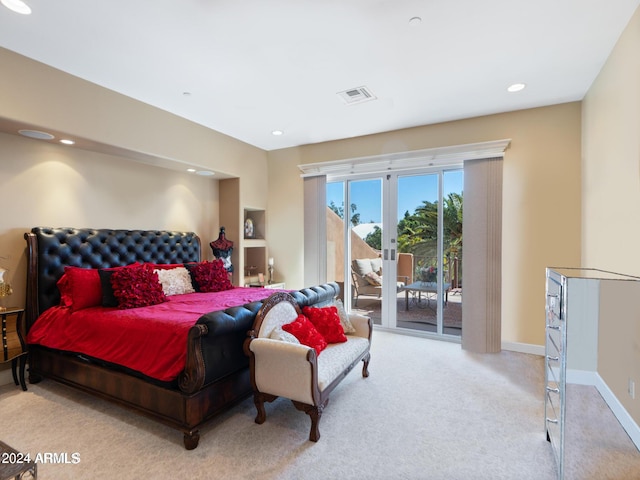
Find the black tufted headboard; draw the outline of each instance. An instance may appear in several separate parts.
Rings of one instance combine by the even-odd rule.
[[[27,307],[27,330],[43,310],[59,303],[60,297],[56,283],[63,273],[65,266],[74,266],[88,268],[105,268],[141,262],[164,264],[192,262],[200,260],[201,248],[199,236],[192,232],[95,229],[35,227],[26,234],[28,262],[26,303]]]

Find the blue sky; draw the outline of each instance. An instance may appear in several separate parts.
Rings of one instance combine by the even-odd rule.
[[[437,175],[432,174],[428,175],[421,175],[403,176],[399,178],[398,187],[398,219],[403,218],[405,211],[412,213],[425,200],[433,202],[437,200]],[[352,181],[351,201],[356,204],[361,223],[380,223],[381,217],[382,179],[376,179],[370,180]],[[453,192],[462,192],[463,186],[463,174],[462,170],[451,172],[446,172],[444,178],[444,195]],[[343,201],[343,194],[344,182],[327,183],[327,204],[334,202],[336,206],[341,206]]]

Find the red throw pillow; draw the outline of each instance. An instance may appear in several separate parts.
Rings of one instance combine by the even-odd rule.
[[[136,268],[124,268],[113,271],[111,278],[114,295],[118,301],[118,308],[123,309],[134,308],[158,304],[167,301],[157,275],[150,265],[140,265]]]
[[[190,271],[196,291],[203,292],[215,292],[227,290],[234,288],[229,278],[228,272],[226,270],[221,259],[217,259],[213,261],[206,261],[184,265]]]
[[[284,324],[282,327],[283,330],[295,336],[301,344],[308,346],[314,349],[318,355],[327,347],[327,342],[324,337],[320,334],[309,320],[304,315],[300,314],[296,319],[296,320],[288,324]]]
[[[104,307],[118,307],[118,299],[115,297],[111,278],[114,272],[123,269],[138,268],[142,265],[138,263],[135,263],[124,266],[112,267],[99,269],[98,272],[101,281],[102,297],[101,305]]]
[[[66,266],[64,269],[64,273],[57,283],[61,296],[61,305],[71,307],[73,311],[101,305],[102,299],[102,292],[99,274],[97,269]]]
[[[346,342],[347,338],[344,333],[338,312],[337,307],[333,306],[318,308],[314,308],[306,306],[303,309],[303,314],[309,319],[316,329],[325,339],[329,344]]]

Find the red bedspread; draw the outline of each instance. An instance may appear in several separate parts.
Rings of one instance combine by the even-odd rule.
[[[68,307],[53,307],[45,311],[32,326],[27,337],[27,343],[83,354],[133,369],[153,378],[163,381],[173,381],[184,368],[186,359],[186,342],[188,331],[203,314],[264,299],[276,291],[267,289],[238,287],[231,290],[212,293],[195,293],[170,296],[168,301],[157,305],[123,310],[115,308],[93,307],[72,312]]]

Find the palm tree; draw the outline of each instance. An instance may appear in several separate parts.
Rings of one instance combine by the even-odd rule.
[[[404,218],[398,222],[398,252],[412,252],[417,259],[417,268],[435,266],[437,255],[437,226],[438,202],[423,201],[423,204],[416,208],[414,213],[405,212]],[[462,246],[463,193],[449,193],[444,200],[443,217],[443,252],[446,264],[450,255],[460,251]]]

